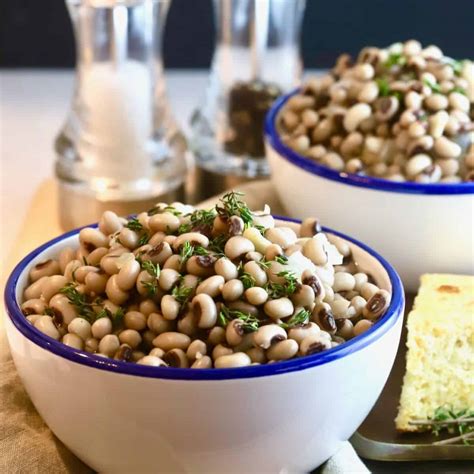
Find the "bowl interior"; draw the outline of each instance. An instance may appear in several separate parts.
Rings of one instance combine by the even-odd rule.
[[[196,370],[192,369],[149,367],[105,358],[69,347],[43,334],[28,322],[20,310],[24,290],[28,284],[28,273],[34,265],[50,258],[55,258],[64,247],[77,247],[79,228],[55,239],[38,248],[22,260],[14,270],[8,281],[5,292],[5,301],[8,315],[16,328],[26,337],[41,347],[69,360],[100,369],[141,376],[174,379],[207,380],[255,377],[273,375],[320,365],[345,356],[368,345],[393,326],[402,313],[404,299],[401,281],[393,268],[383,258],[363,244],[330,229],[324,229],[332,243],[338,240],[348,243],[361,270],[371,275],[379,287],[392,292],[391,303],[385,315],[375,323],[373,327],[365,333],[341,345],[320,353],[309,356],[271,364],[230,369],[206,369]],[[277,225],[297,226],[299,221],[282,218],[277,218]]]

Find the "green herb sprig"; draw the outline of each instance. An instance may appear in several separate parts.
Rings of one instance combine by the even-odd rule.
[[[244,288],[244,289],[248,289],[254,286],[255,286],[256,282],[255,278],[249,273],[247,272],[243,272],[240,276],[239,278],[243,284]]]
[[[174,287],[172,291],[172,295],[178,303],[180,303],[181,307],[183,307],[187,302],[192,294],[193,288],[184,286],[183,286],[181,282],[180,284]]]
[[[424,78],[423,83],[426,85],[431,88],[432,91],[436,93],[441,93],[441,87],[436,83],[434,83]]]
[[[290,318],[285,322],[279,324],[280,326],[281,327],[285,329],[289,329],[302,324],[306,323],[309,319],[310,314],[308,310],[304,309],[302,309],[297,313]]]
[[[391,53],[388,57],[384,64],[384,68],[390,69],[395,66],[404,66],[406,63],[406,58],[403,54],[399,53]]]
[[[218,320],[221,326],[225,327],[233,320],[238,319],[242,321],[242,329],[246,332],[254,332],[258,330],[260,322],[257,317],[247,313],[238,310],[234,310],[230,309],[223,305],[218,316]]]
[[[232,216],[239,216],[243,220],[245,227],[249,227],[253,221],[253,217],[252,213],[248,207],[246,203],[239,198],[245,194],[238,192],[233,191],[224,195],[220,200],[220,204],[216,205],[216,210],[219,215],[228,218]]]
[[[278,277],[284,278],[284,283],[280,283],[272,282],[268,283],[265,288],[270,298],[274,299],[289,296],[293,294],[296,291],[298,282],[296,277],[294,273],[290,271],[282,271],[277,273]]]
[[[157,262],[156,264],[149,260],[141,260],[140,258],[139,262],[143,270],[147,271],[148,274],[156,278],[159,278],[161,271],[159,264]]]
[[[127,228],[134,231],[141,231],[143,228],[142,224],[139,222],[137,218],[133,218],[129,220],[125,226]]]
[[[78,291],[75,283],[68,283],[67,285],[59,290],[59,293],[64,294],[68,299],[70,304],[75,307],[77,311],[79,316],[85,319],[90,322],[94,321],[96,317],[95,311],[93,309],[94,303],[88,302],[86,296]]]
[[[469,409],[455,410],[451,407],[447,406],[439,406],[434,412],[433,416],[425,420],[413,420],[408,423],[414,426],[424,426],[429,429],[435,436],[439,436],[444,431],[456,435],[446,439],[434,442],[433,445],[447,445],[461,442],[464,444],[470,444],[474,442],[474,410]]]

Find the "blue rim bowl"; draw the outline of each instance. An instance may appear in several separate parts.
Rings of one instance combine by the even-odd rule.
[[[78,228],[62,235],[44,244],[26,256],[14,269],[7,282],[4,296],[6,309],[12,323],[21,334],[37,345],[48,351],[73,362],[97,369],[136,376],[164,379],[183,380],[219,380],[238,379],[269,376],[298,371],[324,364],[340,359],[369,345],[389,330],[402,315],[405,302],[403,288],[400,278],[394,269],[386,260],[373,250],[364,244],[339,232],[326,228],[322,229],[356,245],[378,260],[388,274],[392,287],[392,297],[391,302],[384,316],[377,321],[370,329],[361,335],[345,343],[320,353],[290,360],[263,365],[224,369],[197,369],[152,367],[110,359],[72,348],[46,335],[31,325],[22,313],[16,298],[16,291],[19,278],[34,258],[50,247],[70,237],[78,234],[82,228]],[[297,223],[302,221],[285,217],[274,216],[275,218]],[[98,227],[96,225],[84,227]]]
[[[319,164],[304,156],[296,152],[283,143],[277,130],[277,119],[280,112],[288,100],[294,95],[300,92],[299,88],[289,93],[278,98],[268,112],[265,119],[264,130],[265,138],[268,144],[284,159],[298,167],[312,174],[347,185],[382,191],[410,194],[435,195],[449,195],[474,194],[474,182],[465,182],[453,184],[445,183],[438,183],[428,184],[409,182],[395,182],[380,178],[369,176],[365,176],[340,172]]]

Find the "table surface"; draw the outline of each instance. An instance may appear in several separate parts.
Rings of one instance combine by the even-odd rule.
[[[56,134],[59,130],[68,112],[73,86],[73,70],[1,70],[0,75],[0,218],[2,223],[0,233],[0,272],[8,254],[18,236],[35,191],[44,180],[52,176],[55,157],[52,145]],[[185,132],[189,129],[187,123],[192,110],[201,100],[206,86],[207,72],[179,70],[166,72],[168,95],[175,117]],[[375,473],[451,473],[472,472],[472,464],[443,462],[425,463],[392,463],[367,461],[368,468]]]

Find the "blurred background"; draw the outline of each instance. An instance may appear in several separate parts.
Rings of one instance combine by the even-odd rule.
[[[416,38],[424,44],[435,43],[447,54],[457,58],[474,57],[474,0],[367,0],[363,1],[343,0],[328,1],[308,0],[303,24],[302,48],[305,68],[330,67],[339,53],[346,51],[354,54],[366,45],[385,46],[392,42],[412,38]],[[71,25],[64,2],[59,0],[0,0],[0,67],[16,68],[21,67],[72,67],[74,63],[74,46]],[[211,0],[173,0],[168,18],[164,43],[164,53],[165,65],[170,68],[205,68],[209,66],[213,49],[213,21]]]

